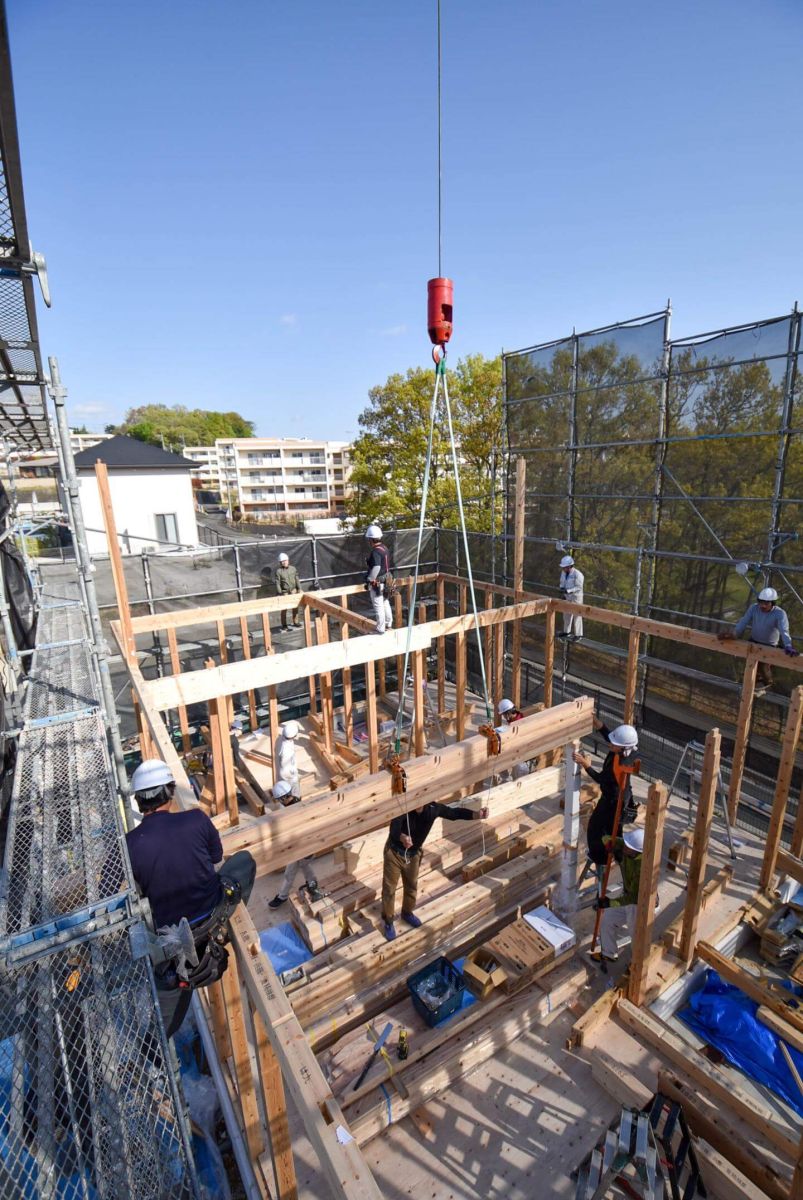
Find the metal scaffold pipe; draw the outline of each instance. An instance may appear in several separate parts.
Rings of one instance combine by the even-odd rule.
[[[133,813],[129,802],[130,791],[114,698],[114,693],[108,661],[109,655],[103,632],[93,573],[93,566],[88,546],[65,404],[67,393],[61,382],[58,363],[56,357],[48,357],[50,376],[48,390],[54,405],[64,489],[67,498],[83,593],[90,626],[93,654],[97,667],[101,689],[102,705],[128,828],[133,826]]]

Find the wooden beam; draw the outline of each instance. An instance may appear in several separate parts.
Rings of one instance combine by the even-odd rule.
[[[780,848],[778,852],[776,863],[776,868],[780,873],[789,875],[799,883],[803,884],[803,861],[797,856]]]
[[[253,1025],[257,1057],[257,1071],[264,1104],[276,1189],[278,1200],[297,1200],[298,1191],[282,1075],[278,1060],[271,1044],[261,1014],[254,1008],[246,990],[249,1014]]]
[[[338,621],[341,626],[350,626],[362,633],[371,634],[375,633],[375,622],[370,619],[350,610],[348,606],[348,593],[342,593],[337,596],[338,603],[325,599],[322,593],[301,593],[301,600],[302,605]]]
[[[641,636],[638,630],[631,629],[628,641],[628,653],[626,671],[624,709],[624,722],[632,725],[634,718],[635,700],[638,676],[638,660]]]
[[[242,649],[243,657],[247,660],[251,660],[251,651],[248,627],[248,622],[246,617],[240,617],[240,626]],[[249,719],[252,732],[258,727],[255,696],[254,690],[250,689],[247,693],[249,708]],[[168,637],[171,632],[175,638],[175,630],[169,630]]]
[[[224,697],[217,701],[215,705],[218,728],[225,804],[229,815],[230,823],[233,827],[239,824],[239,815],[230,728],[231,724],[228,699]],[[210,702],[210,718],[212,717]]]
[[[555,611],[551,604],[546,614],[544,653],[544,668],[543,701],[545,708],[549,709],[552,705],[555,644]]]
[[[136,647],[126,581],[111,497],[106,464],[98,460],[95,464],[95,473],[108,545],[111,571],[113,580],[122,636],[122,653],[127,662],[136,661]]]
[[[803,664],[799,665],[782,650],[758,643],[737,640],[719,641],[717,637],[688,627],[622,613],[591,605],[579,605],[552,598],[549,603],[553,611],[579,615],[590,621],[627,629],[635,629],[644,634],[746,660],[757,660],[788,669],[803,671]]]
[[[632,945],[632,955],[628,983],[628,995],[634,1004],[641,1004],[645,993],[648,964],[648,954],[652,940],[652,931],[655,913],[655,902],[662,858],[663,834],[667,805],[667,788],[661,783],[654,783],[649,787],[638,901]]]
[[[181,667],[177,644],[175,629],[168,629],[167,634],[168,646],[172,671],[175,676],[181,674]],[[189,754],[191,749],[191,742],[190,738],[187,711],[185,705],[178,705],[179,722],[182,738],[182,746],[184,754]]]
[[[749,738],[752,716],[758,665],[758,659],[748,659],[745,665],[732,759],[728,796],[728,807],[729,821],[733,824],[736,820]]]
[[[711,729],[706,738],[691,857],[688,874],[687,889],[678,955],[689,965],[693,959],[704,886],[710,836],[718,784],[720,761],[721,735],[719,729]]]
[[[353,714],[352,671],[347,667],[342,670],[343,694],[343,713],[345,742],[348,747],[353,746],[354,725]],[[349,634],[349,625],[345,622],[341,627],[341,640],[348,640]],[[348,597],[344,595],[340,598],[341,606],[348,609]]]
[[[241,903],[231,920],[236,958],[254,1008],[259,1015],[275,1052],[283,1066],[284,1081],[303,1120],[306,1133],[320,1161],[332,1196],[358,1200],[382,1200],[381,1193],[355,1141],[345,1139],[349,1132],[347,1122],[322,1074],[269,959],[259,951],[259,936],[245,908]]]
[[[526,499],[526,459],[520,455],[516,460],[514,527],[513,587],[515,600],[519,601],[523,592],[524,570],[525,503]],[[518,709],[521,705],[521,657],[522,635],[521,623],[517,622],[513,627],[512,638],[512,701]]]
[[[738,1073],[713,1064],[668,1025],[657,1018],[649,1011],[623,999],[616,1005],[616,1016],[644,1043],[661,1054],[695,1084],[713,1096],[759,1132],[781,1153],[793,1160],[797,1152],[797,1140],[778,1124],[771,1108],[762,1102],[758,1095],[750,1093],[740,1086]]]
[[[762,1023],[799,1052],[803,1053],[803,1034],[788,1024],[785,1019],[763,1006],[759,1006],[756,1015]],[[792,1157],[796,1156],[797,1151],[795,1147]]]
[[[772,1200],[791,1200],[788,1182],[771,1166],[754,1145],[745,1142],[743,1135],[729,1123],[720,1110],[708,1103],[677,1075],[667,1071],[660,1071],[658,1077],[658,1088],[668,1098],[680,1104],[689,1127],[696,1136],[703,1138],[755,1184]]]
[[[758,1004],[766,1007],[781,1017],[799,1031],[803,1033],[803,1008],[795,1008],[784,1000],[778,992],[770,990],[758,977],[743,969],[705,942],[698,942],[696,955],[716,970],[721,977],[741,990]]]
[[[220,659],[222,663],[229,663],[228,653],[227,642],[225,630],[225,620],[218,620],[216,623],[216,629],[218,638]]]
[[[777,855],[780,845],[797,748],[803,720],[803,686],[798,685],[794,690],[791,697],[784,734],[772,810],[766,840],[765,852],[760,876],[759,885],[764,891],[770,889],[775,872]]]
[[[424,686],[425,681],[424,651],[416,651],[413,655],[413,745],[415,756],[424,755],[426,750]]]
[[[375,665],[373,661],[368,661],[365,665],[366,719],[368,738],[369,756],[369,769],[372,774],[379,772],[378,733],[378,719],[375,676]]]
[[[272,783],[276,783],[278,779],[278,769],[275,750],[279,729],[278,703],[276,685],[268,685],[269,732],[271,743],[271,767]],[[268,614],[262,613],[263,638],[266,655],[270,655],[273,653],[271,632]]]
[[[352,585],[345,588],[341,585],[320,592],[285,594],[225,604],[218,604],[190,609],[179,609],[169,612],[150,614],[132,618],[133,633],[147,632],[215,623],[217,621],[279,612],[297,607],[305,596],[309,596],[314,603],[316,599],[328,599],[345,593],[351,595],[364,592],[363,585]]]
[[[262,857],[269,870],[278,869],[297,857],[300,845],[308,855],[329,849],[343,842],[345,830],[352,839],[390,823],[392,819],[433,799],[442,800],[460,788],[481,780],[488,772],[487,739],[479,734],[405,763],[408,790],[402,795],[392,795],[390,774],[383,771],[279,813],[270,813],[250,827],[221,833],[227,855],[246,847]],[[507,729],[500,755],[493,759],[494,771],[503,770],[589,733],[592,727],[593,700],[587,696],[523,718]]]
[[[325,749],[331,754],[334,740],[334,714],[332,680],[331,672],[323,672],[319,677],[321,704],[322,729]],[[328,617],[323,614],[315,619],[316,638],[318,646],[329,645]]]
[[[236,1076],[238,1099],[251,1162],[256,1163],[265,1147],[254,1084],[254,1078],[246,1031],[238,970],[230,967],[224,974],[221,981],[225,1003],[228,1032],[232,1048],[232,1058]]]
[[[309,653],[318,649],[313,645],[311,612],[308,606],[303,606],[304,639],[307,663],[306,668],[299,673],[298,678],[308,677],[309,710],[312,715],[318,714],[315,674],[312,666],[316,656]],[[287,652],[283,652],[277,659],[285,660]]]
[[[438,714],[443,713],[445,708],[445,684],[446,670],[445,641],[441,637],[437,644],[437,708]],[[443,620],[446,614],[445,605],[445,580],[438,578],[436,588],[437,601],[436,614],[438,620]]]

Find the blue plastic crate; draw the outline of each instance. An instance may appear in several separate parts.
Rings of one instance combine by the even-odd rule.
[[[453,1014],[461,1005],[465,989],[464,975],[445,957],[441,957],[408,978],[407,985],[417,1012],[431,1028],[440,1024]],[[439,991],[443,993],[443,1000],[435,1007],[422,998],[421,991],[428,992],[433,999],[437,999]]]

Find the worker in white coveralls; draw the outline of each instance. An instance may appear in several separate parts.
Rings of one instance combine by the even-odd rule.
[[[287,865],[279,891],[268,904],[271,909],[277,909],[286,902],[293,887],[299,871],[303,872],[305,883],[302,888],[306,888],[312,901],[322,899],[316,878],[312,857],[306,857],[292,862]],[[272,787],[272,796],[285,807],[293,806],[301,800],[300,789],[280,778]]]
[[[390,601],[393,586],[389,551],[382,541],[382,530],[377,524],[370,524],[366,531],[366,537],[370,544],[365,581],[372,607],[376,624],[375,629],[377,634],[383,634],[392,628],[393,616]]]
[[[776,647],[781,643],[786,654],[792,657],[798,656],[791,639],[788,617],[785,611],[777,606],[778,596],[776,589],[767,586],[759,593],[757,602],[750,606],[732,630],[721,631],[717,636],[719,640],[731,640],[740,636],[750,626],[750,642]],[[772,672],[769,664],[760,661],[757,666],[757,675],[759,686],[755,690],[755,695],[759,696],[764,695],[773,683]]]
[[[584,574],[576,568],[573,557],[566,554],[561,560],[560,565],[561,570],[559,585],[561,598],[573,604],[582,605],[584,601]],[[581,614],[564,613],[564,632],[557,634],[558,638],[574,641],[580,640],[583,635],[583,619]]]
[[[284,781],[297,791],[300,798],[300,784],[296,756],[296,742],[299,732],[299,726],[296,721],[292,720],[283,723],[276,747],[276,779]]]

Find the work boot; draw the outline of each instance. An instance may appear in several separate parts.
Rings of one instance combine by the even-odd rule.
[[[382,931],[385,938],[389,941],[395,940],[396,936],[396,931],[393,922],[386,922],[382,921]]]
[[[277,909],[286,903],[287,897],[283,897],[278,894],[270,900],[268,906],[272,909]]]
[[[605,955],[598,949],[593,951],[589,951],[588,956],[590,960],[598,964],[604,964],[616,962],[619,957],[618,955],[611,957]]]
[[[293,623],[293,627],[296,628],[301,628],[301,622],[297,620],[296,619]]]
[[[422,922],[420,918],[415,913],[402,911],[401,913],[401,917],[407,924],[413,928],[417,928],[421,926]]]
[[[324,898],[324,894],[320,889],[317,881],[313,881],[302,885],[301,890],[307,890],[309,898],[313,901],[319,901]]]
[[[564,631],[556,633],[556,638],[562,640],[568,639],[571,635],[567,632],[562,632]]]

